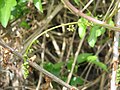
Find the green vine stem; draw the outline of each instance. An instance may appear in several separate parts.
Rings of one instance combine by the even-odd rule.
[[[29,51],[30,48],[34,42],[36,40],[41,36],[47,33],[48,32],[60,27],[65,26],[76,24],[78,24],[78,22],[72,22],[70,23],[62,24],[51,28],[46,30],[40,34],[38,35],[34,38],[26,49],[26,51],[24,55],[27,55]]]

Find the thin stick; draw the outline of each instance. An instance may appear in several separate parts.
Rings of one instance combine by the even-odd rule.
[[[119,32],[115,32],[113,46],[113,62],[112,60],[113,64],[112,70],[111,83],[111,90],[117,90],[116,82],[116,78],[117,70],[119,59],[118,60],[119,56],[118,46],[119,48],[118,44],[119,46],[119,37],[120,33]],[[116,22],[115,22],[117,26],[120,26],[120,17],[119,19],[120,15],[120,10],[118,10],[118,12],[116,16]],[[119,3],[119,8],[120,6],[120,1]]]
[[[74,61],[73,61],[71,70],[68,76],[67,83],[69,83],[72,77],[73,72],[77,61],[77,58],[81,49],[85,36],[84,36],[79,43],[77,51],[76,50]],[[65,90],[67,89],[63,87],[63,89],[61,90]]]
[[[60,57],[60,53],[61,54],[59,45],[58,45],[56,40],[55,39],[52,34],[49,34],[49,35],[51,39],[55,50],[59,58]]]
[[[41,53],[41,59],[42,63],[41,61],[41,66],[43,69],[43,65],[45,56],[45,46],[46,38],[44,34],[43,37],[43,42],[41,46],[43,49]],[[42,72],[40,72],[39,75],[39,79],[38,84],[36,90],[39,90],[41,82],[42,82]]]
[[[66,44],[66,39],[67,38],[63,37],[62,50],[61,51],[60,60],[59,61],[61,62],[63,58],[65,52]],[[65,33],[65,26],[62,26],[62,31],[64,35]]]
[[[90,0],[86,5],[81,11],[82,13],[86,8],[87,10],[87,7],[95,0]]]
[[[69,73],[67,83],[69,83],[71,79],[75,66],[77,59],[78,56],[82,46],[85,36],[81,39],[81,40],[78,46],[78,48],[75,54],[75,56],[74,61],[72,65],[71,72]]]

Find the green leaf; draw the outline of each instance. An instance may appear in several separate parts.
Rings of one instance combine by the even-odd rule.
[[[102,27],[96,30],[96,36],[98,37],[105,33],[105,29],[106,28]]]
[[[94,25],[90,31],[90,34],[88,38],[88,43],[91,47],[95,47],[94,46],[97,40],[97,36],[98,37],[105,33],[105,28],[103,27],[97,26],[99,25]]]
[[[53,74],[58,77],[60,76],[60,69],[52,68],[54,69],[50,72]]]
[[[74,73],[77,73],[78,71],[78,67],[80,67],[76,64],[74,69]]]
[[[18,2],[16,6],[12,8],[11,13],[10,20],[16,19],[20,18],[20,17],[25,15],[30,12],[30,11],[27,6],[27,2]]]
[[[79,22],[78,25],[78,33],[81,39],[82,38],[83,38],[86,32],[86,29],[88,24],[88,20],[84,19],[85,18],[81,18],[77,21]]]
[[[101,35],[101,30],[99,29],[97,30],[96,31],[96,35],[97,37]]]
[[[67,60],[67,69],[69,73],[72,67],[73,62],[73,58],[72,56],[68,62]],[[74,73],[77,73],[78,69],[78,65],[76,65],[75,64]]]
[[[20,26],[26,29],[29,29],[30,27],[26,21],[22,21],[20,24]]]
[[[103,63],[99,61],[97,56],[93,55],[95,56],[89,56],[87,57],[87,61],[91,63],[96,65],[106,71],[108,71],[107,66]]]
[[[86,26],[85,26],[82,24],[80,24],[78,29],[78,33],[81,39],[82,38],[83,38],[86,32]]]
[[[94,61],[93,63],[98,66],[104,70],[108,72],[108,68],[107,67],[104,63],[100,62],[98,62]]]
[[[67,64],[67,70],[70,71],[72,66],[73,60],[74,59],[72,59],[68,61]]]
[[[47,63],[46,64],[45,62],[44,67],[47,71],[52,72],[53,68],[53,64],[49,62]]]
[[[54,68],[59,69],[60,70],[64,63],[63,62],[59,62],[59,63],[54,64]]]
[[[98,28],[99,30],[99,26],[93,26],[91,30],[90,29],[90,34],[88,38],[88,43],[91,47],[95,47],[94,46],[97,40],[97,37],[100,35],[98,34],[97,33],[97,29],[98,31],[99,32]]]
[[[77,59],[78,64],[86,61],[96,65],[103,69],[103,70],[108,71],[107,66],[103,63],[99,61],[97,56],[95,55],[90,54],[92,53],[82,53],[84,54],[80,54]]]
[[[82,85],[83,85],[84,81],[79,77],[73,77],[71,80],[70,84],[73,86]]]
[[[93,55],[90,53],[85,53],[78,55],[77,61],[79,63],[77,64],[87,61],[87,57]]]
[[[74,0],[74,1],[78,6],[80,3],[80,1],[78,0]]]
[[[0,7],[0,21],[4,28],[5,27],[6,27],[8,23],[10,16],[12,7],[13,7],[17,4],[16,1],[17,0],[5,0],[5,3],[3,0],[2,4],[4,4],[3,7]]]
[[[93,62],[97,60],[97,56],[93,55],[94,56],[88,56],[87,59],[88,62]]]
[[[0,0],[0,8],[4,7],[5,3],[5,1],[4,0]]]
[[[62,67],[64,63],[63,62],[59,62],[55,64],[53,64],[53,68],[52,73],[57,76],[59,77],[61,68]]]
[[[114,22],[111,17],[110,20],[108,22],[109,25],[114,26]]]
[[[67,81],[68,77],[64,76],[61,76],[61,78],[65,83]]]
[[[43,10],[41,0],[33,0],[34,4],[37,9],[43,13]]]
[[[58,62],[60,63],[53,64],[49,62],[47,63],[45,63],[44,66],[45,69],[50,72],[56,76],[58,76],[59,78],[61,67],[63,64],[63,62]]]

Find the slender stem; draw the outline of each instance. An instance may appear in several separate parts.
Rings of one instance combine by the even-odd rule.
[[[45,56],[45,46],[46,38],[44,34],[43,37],[43,42],[41,46],[43,49],[41,53],[41,65],[40,65],[43,69],[43,65]],[[42,75],[43,75],[41,71],[39,74],[39,80],[37,85],[36,90],[39,90],[41,82],[42,82]]]
[[[95,0],[90,0],[82,10],[81,9],[82,13],[86,8],[87,10],[87,7]]]
[[[108,15],[109,13],[110,15],[110,10],[113,4],[114,4],[114,0],[112,0],[112,1],[105,15],[104,16],[103,20],[105,20]]]
[[[51,28],[46,30],[38,35],[34,38],[33,38],[31,42],[27,48],[26,50],[26,54],[27,54],[30,48],[34,42],[36,40],[41,36],[47,33],[48,32],[60,27],[70,25],[77,24],[79,22],[72,22],[70,23],[62,24]]]

